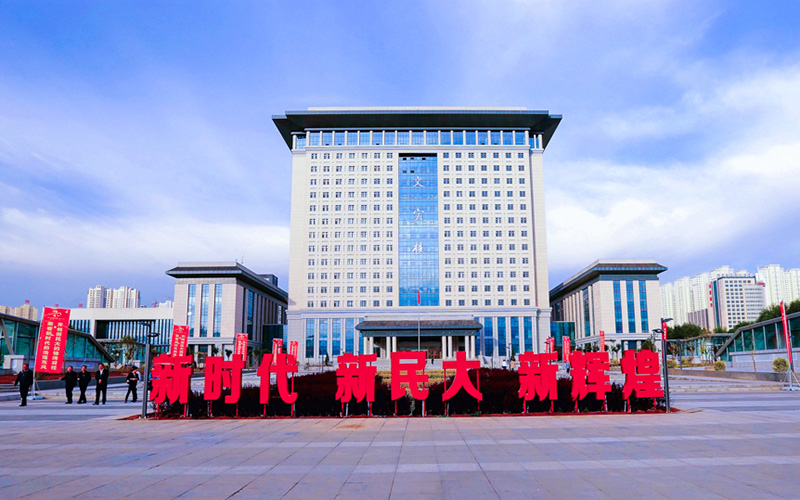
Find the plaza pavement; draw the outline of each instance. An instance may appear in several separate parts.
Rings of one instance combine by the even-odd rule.
[[[105,498],[284,498],[315,499],[455,498],[459,500],[500,498],[675,499],[757,499],[800,498],[800,393],[766,392],[687,393],[675,396],[675,404],[688,411],[667,415],[603,415],[532,417],[225,420],[146,421],[117,419],[142,408],[115,400],[102,407],[65,405],[60,401],[38,400],[21,409],[16,402],[0,402],[0,498]]]

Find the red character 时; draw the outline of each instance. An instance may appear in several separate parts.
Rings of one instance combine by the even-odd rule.
[[[585,353],[581,351],[576,351],[571,355],[572,397],[573,400],[583,399],[590,393],[595,393],[596,400],[605,400],[605,394],[611,391],[610,379],[607,370],[610,370],[609,352],[593,352]]]
[[[520,387],[518,396],[526,401],[530,401],[537,395],[540,401],[547,399],[557,400],[557,373],[558,367],[555,363],[558,357],[558,352],[552,352],[535,354],[532,352],[526,352],[519,355],[520,364],[519,369]]]
[[[245,363],[243,359],[236,357],[229,361],[224,361],[222,357],[208,356],[206,360],[204,387],[204,399],[209,400],[216,400],[221,396],[223,388],[227,387],[231,389],[231,394],[225,397],[225,404],[238,403],[241,392],[241,385],[242,373]]]
[[[377,371],[377,367],[368,364],[377,360],[377,354],[371,354],[355,355],[350,353],[346,353],[337,357],[338,365],[336,372],[337,376],[337,390],[336,399],[344,403],[349,402],[351,398],[355,398],[356,402],[364,401],[365,397],[368,402],[374,402],[375,398],[375,378]]]
[[[661,379],[658,355],[650,350],[643,350],[637,353],[632,350],[626,350],[621,361],[621,369],[625,377],[625,382],[623,388],[623,399],[628,399],[633,392],[637,398],[661,397],[665,396],[661,387]]]
[[[466,392],[479,401],[483,401],[483,396],[480,392],[473,384],[468,374],[468,369],[480,369],[480,364],[479,360],[469,361],[466,358],[466,352],[459,350],[456,354],[456,361],[443,361],[443,366],[446,375],[448,369],[455,369],[455,375],[452,383],[443,394],[442,400],[447,401],[457,394],[462,387]]]
[[[424,370],[426,363],[425,352],[419,351],[413,351],[411,352],[395,352],[391,353],[391,396],[392,400],[397,400],[405,395],[405,391],[401,384],[407,384],[412,397],[418,400],[423,400],[427,398],[429,390],[423,386],[428,382],[428,375],[424,374]],[[419,388],[419,384],[423,385],[422,389]]]

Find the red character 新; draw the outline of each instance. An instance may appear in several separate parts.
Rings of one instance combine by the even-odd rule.
[[[391,396],[392,400],[396,400],[402,397],[406,393],[401,384],[407,384],[412,397],[418,400],[423,400],[427,398],[429,390],[423,386],[428,382],[428,375],[424,374],[424,370],[426,363],[425,352],[419,351],[412,351],[410,352],[395,352],[391,353]],[[419,384],[423,385],[422,389],[419,388]]]
[[[375,398],[375,378],[377,371],[377,367],[368,364],[377,360],[377,354],[371,354],[355,355],[350,353],[346,353],[337,357],[338,365],[336,372],[337,376],[337,390],[336,399],[340,400],[344,403],[349,402],[351,398],[355,398],[356,402],[364,401],[365,397],[368,402],[374,402]]]
[[[623,388],[623,399],[628,399],[633,392],[637,398],[648,397],[663,397],[664,395],[661,385],[661,379],[658,355],[650,350],[643,350],[637,353],[631,349],[624,352],[621,362],[621,369],[625,377],[625,382]]]
[[[279,354],[263,354],[262,361],[257,373],[260,378],[260,404],[268,404],[269,399],[270,373],[276,373],[276,382],[281,400],[285,403],[290,405],[296,402],[298,395],[289,390],[288,383],[287,374],[298,372],[298,366],[295,358],[286,353]]]
[[[443,366],[445,373],[449,369],[455,369],[455,375],[452,383],[443,394],[442,400],[447,401],[457,394],[462,387],[466,392],[479,401],[483,401],[483,396],[476,388],[469,377],[468,372],[469,369],[480,369],[480,364],[479,360],[467,361],[466,356],[466,352],[459,350],[456,354],[456,361],[443,361]]]
[[[581,351],[575,351],[571,356],[572,394],[572,400],[583,399],[591,392],[595,393],[596,399],[601,400],[605,399],[605,394],[611,391],[610,379],[607,370],[610,370],[609,352],[593,352],[585,353]]]
[[[187,356],[171,356],[167,354],[163,354],[154,358],[151,376],[153,389],[148,398],[156,404],[161,404],[167,399],[173,404],[177,401],[183,404],[187,404],[189,398],[190,382],[192,371],[191,364],[193,359],[191,355]]]
[[[208,356],[206,360],[204,386],[204,400],[217,400],[221,396],[223,388],[227,387],[231,389],[231,394],[225,397],[225,403],[238,403],[241,392],[241,385],[242,373],[245,363],[243,359],[236,357],[229,361],[224,361],[222,357]]]
[[[558,367],[555,363],[558,357],[558,352],[552,352],[535,354],[532,352],[526,352],[519,355],[520,364],[519,369],[520,387],[518,395],[526,401],[530,401],[537,395],[540,401],[547,399],[557,400],[557,373]]]

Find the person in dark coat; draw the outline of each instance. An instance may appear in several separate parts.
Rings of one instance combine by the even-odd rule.
[[[109,374],[107,369],[106,371],[104,364],[101,363],[98,370],[95,374],[95,378],[97,383],[96,390],[96,400],[94,405],[98,405],[100,403],[101,395],[102,393],[102,404],[105,405],[106,401],[108,378]]]
[[[29,368],[29,364],[23,364],[23,368],[17,375],[14,385],[16,387],[18,384],[20,388],[21,404],[18,406],[27,406],[27,401],[28,391],[34,382],[33,373]]]
[[[92,378],[91,373],[87,371],[86,365],[82,365],[81,370],[77,375],[78,382],[80,393],[78,404],[82,404],[87,403],[86,395],[86,391],[90,382]]]
[[[129,373],[126,378],[128,385],[128,390],[125,397],[125,404],[128,400],[128,398],[132,393],[132,402],[137,402],[138,398],[137,385],[140,379],[140,376],[138,372],[137,368],[133,367]]]
[[[67,371],[61,379],[65,381],[65,387],[67,400],[66,404],[72,404],[73,400],[73,392],[74,388],[77,383],[78,379],[78,374],[74,371],[72,366],[67,367]]]

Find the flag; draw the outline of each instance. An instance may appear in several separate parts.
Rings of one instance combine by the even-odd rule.
[[[418,305],[421,305],[421,289],[418,289],[417,297],[418,301]]]

